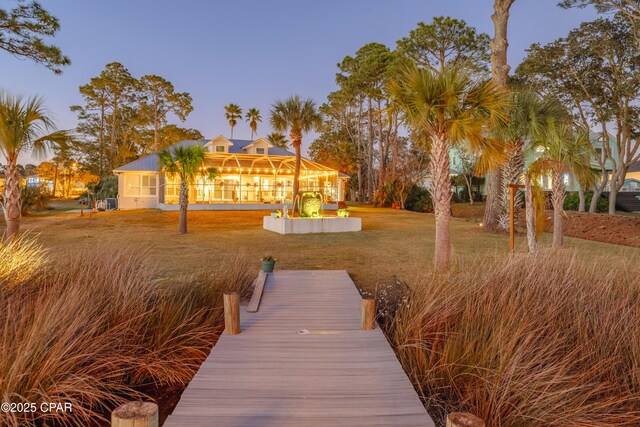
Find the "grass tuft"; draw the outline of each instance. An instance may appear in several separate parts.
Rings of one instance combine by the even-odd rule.
[[[639,269],[621,258],[607,257],[589,263],[565,251],[542,253],[535,257],[523,255],[480,265],[467,265],[447,275],[429,274],[413,286],[407,304],[400,306],[389,332],[405,370],[421,393],[428,407],[440,422],[447,412],[460,411],[473,413],[486,421],[488,426],[621,426],[640,425],[640,291],[638,285]]]
[[[0,398],[6,402],[71,402],[74,413],[0,413],[0,425],[15,426],[57,425],[74,426],[92,425],[108,409],[128,399],[141,396],[136,390],[147,384],[184,385],[188,383],[201,363],[206,357],[222,329],[222,292],[228,289],[248,289],[252,277],[242,256],[235,256],[222,262],[225,269],[209,277],[203,276],[181,281],[178,286],[156,280],[155,268],[149,264],[144,250],[101,245],[89,252],[68,254],[58,258],[66,260],[55,265],[46,264],[47,254],[35,243],[25,240],[12,247],[1,247],[3,264],[21,265],[25,256],[37,261],[27,277],[20,276],[20,286],[6,286],[0,295]],[[2,270],[5,280],[16,276]]]

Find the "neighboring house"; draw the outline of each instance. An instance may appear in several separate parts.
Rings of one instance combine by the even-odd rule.
[[[293,203],[293,181],[295,158],[293,153],[274,146],[262,138],[253,141],[232,139],[219,136],[211,140],[186,140],[169,147],[200,145],[206,149],[206,157],[203,167],[203,174],[197,177],[189,189],[190,209],[213,210],[218,209],[253,210],[277,208],[284,203]],[[179,178],[163,172],[156,152],[113,170],[118,176],[118,205],[120,209],[155,208],[166,210],[177,210],[180,185]],[[300,191],[313,191],[323,193],[326,209],[336,209],[338,201],[344,200],[345,183],[348,177],[333,169],[304,158],[301,162]],[[210,179],[205,171],[213,167],[216,172],[215,179]]]
[[[627,171],[625,182],[621,190],[622,191],[640,192],[640,161],[637,161],[630,165]]]
[[[625,183],[620,191],[640,191],[640,162],[636,162],[630,166],[627,173]],[[590,138],[594,151],[591,161],[591,166],[597,173],[601,171],[597,156],[604,160],[603,144],[604,140],[601,133],[591,133]],[[460,169],[461,161],[457,149],[453,148],[450,152],[450,163],[452,175],[457,175],[456,171]],[[579,191],[579,184],[569,172],[564,175],[565,187],[567,191]],[[529,165],[543,154],[544,150],[540,147],[534,150],[529,150],[525,155],[525,165]],[[540,177],[539,183],[545,191],[552,191],[552,182],[551,175]],[[613,158],[618,162],[618,154],[614,136],[608,134],[611,153]],[[605,162],[606,171],[611,171],[611,160]],[[486,187],[483,185],[481,189],[483,195],[486,195]]]
[[[40,188],[38,187],[46,188],[50,193],[53,188],[53,182],[39,176],[35,174],[26,177],[25,182],[26,187],[33,188]]]

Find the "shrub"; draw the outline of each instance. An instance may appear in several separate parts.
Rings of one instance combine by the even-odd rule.
[[[569,192],[566,196],[564,204],[564,209],[571,211],[578,211],[579,205],[579,196],[577,192]],[[602,213],[608,212],[608,200],[606,197],[600,196],[597,202],[597,206],[596,211]],[[587,210],[588,210],[594,193],[589,192],[585,192],[585,206]]]
[[[433,205],[430,194],[426,188],[415,185],[411,189],[405,203],[405,209],[418,212],[433,212]]]
[[[46,264],[46,254],[41,248],[27,240],[15,244],[13,248],[1,247],[3,263],[19,265],[22,257],[41,259],[43,263],[31,274],[6,286],[7,278],[0,274],[0,284],[6,289],[0,293],[0,395],[4,402],[71,402],[74,413],[0,413],[0,425],[15,426],[57,425],[80,426],[93,425],[104,411],[129,398],[141,397],[135,387],[147,384],[170,385],[186,385],[210,350],[222,328],[222,292],[232,289],[247,289],[252,279],[246,267],[250,263],[241,255],[228,259],[214,275],[177,283],[158,282],[153,266],[148,263],[143,251],[135,248],[123,249],[99,244],[95,251],[69,255],[64,262],[54,265]]]
[[[33,187],[24,186],[20,189],[21,193],[20,197],[21,209],[21,215],[27,215],[35,211],[48,209],[49,203],[51,197],[47,189],[41,186]],[[0,195],[0,204],[3,200],[2,193]]]
[[[638,268],[618,258],[585,261],[566,253],[551,252],[533,256],[524,255],[494,262],[482,261],[446,275],[430,274],[414,287],[407,304],[401,306],[389,332],[405,370],[423,395],[432,414],[440,419],[445,412],[458,411],[474,413],[486,421],[488,426],[621,426],[640,425],[640,307],[640,294],[637,287]]]
[[[98,183],[94,185],[89,185],[90,190],[96,195],[97,199],[116,198],[118,194],[118,176],[104,176],[106,177],[101,177]]]

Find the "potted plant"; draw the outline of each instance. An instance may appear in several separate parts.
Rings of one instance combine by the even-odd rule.
[[[270,214],[271,218],[277,218],[277,210],[272,210]]]
[[[263,272],[269,272],[267,273],[273,272],[275,266],[276,260],[275,258],[270,255],[266,255],[268,256],[265,256],[261,259],[262,269]]]

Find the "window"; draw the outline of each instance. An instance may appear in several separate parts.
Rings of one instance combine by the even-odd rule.
[[[256,148],[256,154],[265,154],[265,148]]]
[[[156,182],[157,176],[143,175],[141,178],[141,186],[140,188],[142,196],[156,196]]]
[[[221,145],[217,145],[215,148],[215,151],[218,153],[224,153],[225,151],[225,146]]]
[[[602,159],[603,157],[603,152],[602,148],[595,148],[596,158],[598,159]]]
[[[152,175],[125,174],[125,196],[155,196],[157,191],[157,177]]]

